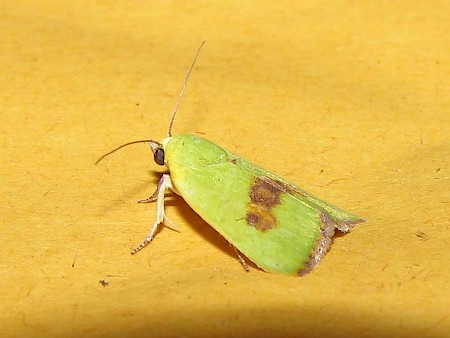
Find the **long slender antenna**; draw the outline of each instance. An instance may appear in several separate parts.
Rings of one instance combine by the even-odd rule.
[[[206,39],[204,39],[198,49],[196,53],[193,61],[188,71],[183,83],[182,88],[178,96],[171,118],[168,131],[168,137],[172,137],[172,129],[175,117],[179,107],[181,100],[186,88],[189,78],[198,58],[200,52],[202,48],[206,41]],[[161,143],[150,139],[146,139],[144,140],[138,140],[129,142],[121,145],[100,157],[95,163],[95,166],[102,161],[106,157],[125,147],[133,144],[142,143],[150,143],[151,147],[153,152],[154,151],[153,147],[162,147]]]
[[[132,141],[121,145],[107,153],[100,157],[95,163],[95,165],[96,165],[106,157],[125,147],[133,144],[142,143],[154,143],[158,145],[162,145],[160,143],[153,140],[148,139],[146,140],[142,140]]]
[[[182,87],[177,99],[171,118],[169,125],[168,133],[168,137],[172,137],[172,129],[175,117],[179,107],[181,100],[186,88],[188,80],[194,67],[197,60],[200,52],[202,48],[206,41],[206,39],[204,39],[198,49],[191,65],[184,80]]]

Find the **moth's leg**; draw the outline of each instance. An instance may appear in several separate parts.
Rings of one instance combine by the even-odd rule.
[[[172,184],[169,188],[168,186],[169,190],[170,190],[177,195],[180,196],[179,192],[173,187],[173,186]]]
[[[161,178],[158,183],[157,188],[154,194],[150,198],[146,199],[150,201],[153,197],[153,201],[156,201],[157,207],[157,211],[156,218],[151,229],[149,233],[142,243],[130,253],[134,254],[141,250],[151,242],[155,235],[159,225],[163,222],[165,217],[164,210],[164,194],[166,189],[173,187],[169,174],[163,174]]]
[[[173,185],[171,180],[169,179],[167,183],[167,188],[174,193],[179,196],[181,196],[180,195]],[[175,231],[179,232],[179,230],[176,224],[172,221],[165,215],[164,214],[164,219],[168,221],[170,223],[171,227],[168,227],[171,229]]]
[[[158,197],[159,188],[160,184],[163,184],[161,182],[164,178],[164,174],[160,179],[158,183],[158,185],[154,193],[149,197],[145,199],[139,200],[138,203],[151,203],[156,201]],[[164,219],[168,221],[171,226],[170,228],[175,231],[179,231],[177,226],[165,215],[164,214]],[[166,189],[167,188],[176,194],[179,195],[179,194],[173,186],[170,180],[169,181],[166,185]]]
[[[179,232],[180,232],[180,231],[177,225],[170,219],[165,215],[164,214],[164,219],[171,225],[169,226],[165,224],[165,226],[169,228],[174,231]]]
[[[157,187],[153,194],[149,197],[145,199],[138,200],[137,203],[151,203],[156,201],[158,197],[158,193],[163,180],[164,180],[164,178],[165,174],[163,174],[160,179],[157,185]]]
[[[158,187],[157,188],[153,194],[149,197],[145,199],[138,200],[137,203],[151,203],[156,201],[157,199],[158,191]],[[167,185],[168,190],[169,189],[177,195],[180,195],[170,182],[170,185]],[[164,174],[160,179],[158,183],[158,186],[161,184],[161,180],[164,178]]]
[[[244,258],[241,254],[237,248],[232,245],[232,246],[234,249],[238,259],[246,271],[247,272],[251,271],[250,270],[249,267]]]

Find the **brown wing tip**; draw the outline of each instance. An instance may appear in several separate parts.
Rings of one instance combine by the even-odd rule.
[[[305,275],[313,270],[315,266],[317,266],[322,258],[323,258],[328,251],[331,245],[335,230],[336,229],[343,232],[347,232],[351,230],[355,225],[365,222],[366,220],[361,218],[353,220],[346,220],[339,222],[334,221],[328,213],[323,212],[320,214],[321,224],[321,237],[318,241],[311,254],[309,260],[305,264],[303,268],[298,271],[297,275],[300,277]]]
[[[327,213],[323,212],[320,214],[321,224],[321,236],[313,250],[308,260],[302,268],[298,271],[297,275],[301,277],[312,271],[315,267],[325,255],[327,253],[332,242],[332,238],[334,234],[336,224]]]
[[[335,222],[335,228],[342,232],[348,232],[356,225],[362,223],[366,221],[366,219],[359,218],[361,219],[351,220],[346,220],[338,222]]]

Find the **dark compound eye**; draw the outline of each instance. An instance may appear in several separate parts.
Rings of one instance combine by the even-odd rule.
[[[159,165],[163,166],[164,164],[164,150],[161,148],[157,148],[154,154],[154,161]]]

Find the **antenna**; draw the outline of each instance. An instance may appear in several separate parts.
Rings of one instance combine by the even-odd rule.
[[[146,140],[142,140],[132,141],[121,145],[105,154],[98,159],[95,163],[96,166],[99,162],[100,162],[106,157],[125,147],[133,144],[142,143],[148,143],[153,144],[151,143],[158,145],[162,147],[162,146],[160,143],[153,140],[148,139]]]
[[[200,52],[202,48],[206,41],[206,39],[204,39],[198,49],[196,53],[193,61],[188,71],[183,83],[182,88],[178,96],[171,118],[168,131],[168,137],[172,137],[172,129],[175,117],[183,95],[185,91],[187,84],[189,78],[197,60]],[[162,148],[162,144],[156,141],[150,139],[141,140],[133,141],[123,144],[114,149],[100,157],[95,163],[96,166],[100,162],[106,157],[125,147],[133,144],[142,143],[149,143],[151,147],[153,152],[155,152],[157,148]]]
[[[169,125],[168,133],[168,137],[172,137],[172,129],[175,117],[177,112],[183,95],[187,86],[187,83],[197,60],[200,52],[202,48],[206,41],[204,38],[196,53],[193,61],[188,71],[183,83],[181,90],[179,94],[173,111],[171,117]]]

